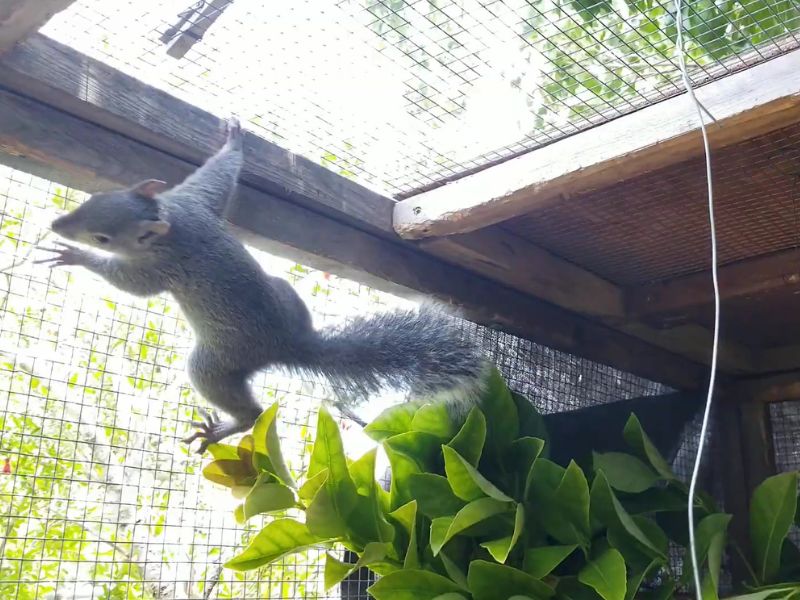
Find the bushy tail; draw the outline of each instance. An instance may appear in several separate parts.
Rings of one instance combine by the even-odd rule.
[[[455,321],[437,306],[424,305],[418,310],[398,310],[355,319],[343,327],[321,331],[316,344],[317,348],[306,367],[326,376],[339,391],[341,401],[347,404],[355,404],[386,388],[407,390],[412,398],[426,398],[432,396],[451,405],[454,410],[462,412],[477,401],[487,374],[488,364],[477,343],[466,338],[459,330]]]

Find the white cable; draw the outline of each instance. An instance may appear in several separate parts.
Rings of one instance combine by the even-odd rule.
[[[708,197],[708,214],[711,238],[711,265],[714,294],[714,323],[712,357],[709,385],[696,456],[690,483],[688,503],[688,517],[690,552],[692,562],[695,590],[697,600],[702,600],[702,594],[695,539],[694,514],[694,501],[710,415],[717,369],[720,311],[720,298],[717,267],[717,245],[715,221],[710,147],[703,112],[704,108],[695,95],[685,63],[685,52],[683,42],[683,20],[681,0],[675,0],[677,36],[677,56],[684,84],[688,94],[695,106],[700,122],[705,154]]]

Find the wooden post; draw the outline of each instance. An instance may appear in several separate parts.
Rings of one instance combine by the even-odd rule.
[[[749,519],[750,501],[754,490],[763,480],[776,473],[774,450],[768,403],[761,401],[762,396],[754,392],[763,386],[747,383],[739,383],[730,386],[719,395],[728,397],[718,411],[720,438],[716,460],[722,479],[725,501],[725,511],[733,515],[729,532],[732,542],[736,544],[749,561],[752,555],[749,534]],[[735,586],[748,577],[748,569],[741,556],[735,552],[730,556],[733,581]]]

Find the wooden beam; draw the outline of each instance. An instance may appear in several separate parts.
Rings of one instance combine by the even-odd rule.
[[[195,164],[200,162],[218,147],[224,137],[224,123],[219,118],[64,45],[37,34],[19,44],[0,61],[0,86],[23,95],[30,96],[49,105]],[[244,140],[247,158],[242,178],[260,189],[322,212],[359,228],[388,237],[396,238],[391,224],[393,201],[337,174],[308,159],[294,154],[249,133]]]
[[[610,185],[643,173],[681,162],[703,153],[696,112],[688,98],[682,95],[645,108],[430,191],[413,196],[398,203],[394,211],[394,227],[401,236],[410,239],[469,232],[531,212],[550,204],[567,201],[576,194]],[[697,90],[697,97],[717,119],[709,131],[714,148],[736,143],[785,126],[800,120],[800,51],[795,51],[706,85]]]
[[[704,385],[708,376],[706,367],[548,304],[427,255],[412,245],[384,238],[259,189],[245,181],[229,214],[231,221],[247,234],[245,240],[266,250],[300,259],[308,265],[357,279],[394,293],[409,295],[420,292],[461,307],[466,318],[575,355],[585,357],[678,388],[694,389]],[[179,181],[194,168],[194,164],[22,96],[0,91],[0,151],[2,160],[24,170],[88,191],[129,184],[147,177],[160,177],[172,183]],[[160,118],[172,121],[176,115],[166,114]]]
[[[419,241],[419,247],[451,263],[481,274],[503,284],[572,311],[595,318],[612,328],[702,364],[710,364],[712,341],[711,333],[699,325],[687,324],[672,328],[657,329],[629,318],[624,308],[623,293],[617,286],[513,234],[496,228]],[[733,375],[754,373],[751,351],[734,343],[725,341],[721,346],[719,363],[722,370]]]
[[[70,6],[76,0],[1,0],[0,5],[0,56],[9,50],[16,44],[38,30],[50,20],[54,15]]]
[[[212,0],[198,11],[193,6],[181,13],[177,24],[164,32],[160,39],[163,43],[168,44],[167,54],[178,59],[183,58],[194,45],[200,41],[213,24],[233,2],[233,0]],[[185,30],[184,27],[190,20],[191,24]]]
[[[630,315],[636,319],[656,315],[668,315],[670,322],[689,321],[693,316],[689,314],[692,309],[713,304],[713,290],[710,272],[705,271],[633,288],[626,293],[626,304]],[[740,261],[723,266],[718,270],[721,298],[725,300],[786,287],[787,294],[793,289],[800,289],[800,249],[792,249]]]

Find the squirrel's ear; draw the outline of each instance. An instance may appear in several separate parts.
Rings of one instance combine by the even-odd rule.
[[[170,225],[167,221],[159,220],[156,221],[148,220],[139,221],[136,241],[143,246],[149,246],[152,242],[168,233],[170,229]]]
[[[145,198],[152,199],[158,194],[168,189],[167,183],[163,181],[155,179],[150,179],[141,182],[132,187],[131,191],[135,194]]]

